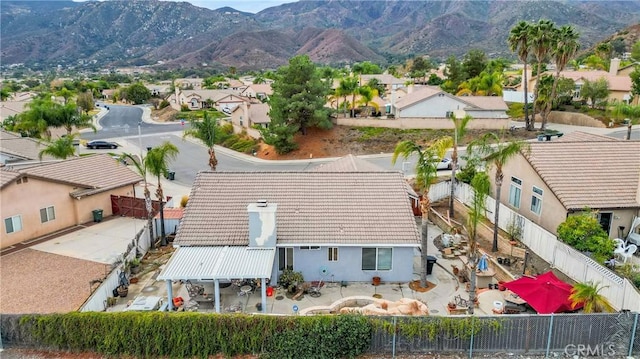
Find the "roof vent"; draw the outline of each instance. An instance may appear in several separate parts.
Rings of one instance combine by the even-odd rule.
[[[256,203],[257,207],[267,207],[267,200],[265,199],[260,199],[262,200],[257,200]]]

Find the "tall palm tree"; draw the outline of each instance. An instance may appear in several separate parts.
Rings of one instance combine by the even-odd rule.
[[[495,167],[496,201],[494,215],[494,220],[492,252],[498,252],[498,225],[501,191],[504,176],[503,169],[504,165],[512,158],[523,151],[527,152],[529,148],[527,143],[520,141],[504,142],[501,136],[494,133],[488,133],[476,140],[471,142],[467,149],[467,153],[475,153],[489,165]]]
[[[539,22],[531,27],[531,44],[532,50],[537,62],[537,70],[536,74],[538,78],[535,87],[535,98],[538,98],[539,88],[540,88],[539,83],[543,62],[547,60],[547,56],[553,47],[553,40],[555,25],[551,21],[542,19]],[[531,121],[532,129],[535,124],[535,115],[537,108],[535,105]]]
[[[164,176],[168,171],[168,162],[174,160],[177,156],[179,152],[178,148],[170,142],[166,141],[159,146],[152,148],[147,154],[144,160],[147,171],[151,174],[157,177],[157,183],[156,196],[160,203],[160,216],[161,238],[161,245],[163,246],[167,244],[164,223],[164,196],[161,183],[161,176]]]
[[[479,81],[477,86],[478,94],[486,96],[502,96],[503,80],[503,76],[502,72],[496,71],[489,73],[482,71],[479,77]]]
[[[343,96],[344,100],[343,99],[343,104],[347,102],[347,96],[353,94],[357,91],[358,85],[358,79],[354,77],[348,77],[340,80],[339,85],[336,92],[338,96]],[[345,108],[345,118],[346,116],[346,106]]]
[[[528,131],[533,131],[533,126],[529,119],[528,108],[528,77],[527,69],[528,59],[531,49],[531,25],[525,21],[520,21],[515,27],[511,29],[508,41],[511,51],[516,52],[520,61],[524,62],[523,77],[524,103],[525,115],[525,124]]]
[[[572,300],[572,307],[574,308],[583,303],[583,312],[588,313],[615,312],[615,310],[611,304],[604,295],[600,294],[600,291],[604,288],[597,283],[589,282],[585,283],[578,283],[573,286],[569,300]]]
[[[421,213],[422,217],[421,222],[422,235],[421,246],[421,258],[420,287],[427,288],[427,281],[428,231],[428,216],[431,206],[428,195],[430,186],[434,183],[437,177],[437,164],[441,161],[445,154],[447,149],[451,147],[453,143],[453,139],[448,136],[438,139],[424,150],[418,145],[411,141],[403,141],[397,144],[392,157],[392,162],[394,165],[399,155],[406,159],[411,156],[416,155],[417,159],[415,168],[416,176],[416,186],[422,191],[421,208]]]
[[[73,142],[74,142],[75,135],[70,135],[61,137],[53,141],[48,143],[46,147],[39,152],[38,156],[41,161],[44,155],[48,155],[55,158],[62,159],[66,159],[75,155],[76,150]]]
[[[451,187],[450,191],[449,206],[449,214],[450,218],[454,218],[454,195],[456,179],[456,173],[458,165],[458,146],[460,138],[464,137],[466,131],[466,127],[469,121],[472,120],[472,117],[468,115],[462,118],[457,118],[454,114],[451,118],[454,124],[453,148],[452,155]]]
[[[200,140],[207,146],[209,155],[209,160],[208,164],[212,171],[215,171],[218,163],[215,152],[217,121],[215,118],[209,116],[208,111],[204,111],[204,116],[202,121],[195,119],[190,119],[191,128],[185,130],[182,137],[192,137]]]
[[[360,97],[359,103],[365,106],[365,115],[368,116],[370,115],[369,107],[370,102],[376,110],[378,110],[378,104],[371,102],[378,94],[378,90],[367,86],[363,86],[358,89],[358,93]]]
[[[548,101],[543,110],[541,129],[545,130],[549,113],[551,112],[552,105],[557,93],[557,87],[560,76],[560,72],[564,70],[569,62],[576,54],[580,46],[578,42],[579,35],[572,26],[566,25],[555,31],[554,42],[554,46],[551,51],[556,67],[556,72],[551,91],[551,101]]]
[[[344,85],[344,89],[346,90],[345,94],[353,96],[352,97],[351,106],[350,117],[355,117],[355,106],[356,96],[358,95],[359,85],[359,81],[357,77],[352,76],[344,80],[345,81]]]
[[[143,183],[145,203],[145,207],[148,221],[147,225],[149,229],[149,236],[150,248],[154,248],[154,244],[153,227],[152,223],[153,221],[153,211],[151,195],[148,184],[147,177],[148,170],[147,172],[146,162],[144,158],[140,158],[134,155],[127,153],[123,153],[120,157],[121,160],[126,160],[131,163],[132,163],[136,171],[141,175],[143,179]]]
[[[68,103],[63,106],[59,105],[55,106],[54,111],[57,121],[57,127],[64,127],[68,135],[72,134],[73,127],[80,128],[90,128],[96,133],[96,129],[92,122],[92,118],[90,115],[81,113],[75,103]]]
[[[484,172],[478,172],[473,178],[471,183],[474,193],[471,208],[467,220],[469,239],[469,254],[470,276],[470,283],[469,302],[472,303],[468,308],[469,314],[473,314],[474,310],[476,283],[476,271],[479,259],[478,255],[477,236],[477,226],[485,215],[485,202],[490,190],[490,183],[488,175]]]

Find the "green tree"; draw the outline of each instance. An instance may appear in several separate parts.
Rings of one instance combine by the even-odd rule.
[[[635,61],[640,61],[640,41],[638,41],[632,46],[631,53],[631,58]]]
[[[479,76],[485,69],[487,65],[487,59],[486,55],[483,50],[475,49],[471,49],[464,57],[462,63],[462,68],[467,78],[471,78]]]
[[[87,91],[85,92],[79,93],[77,97],[77,106],[82,109],[85,114],[88,114],[88,112],[94,109],[94,100],[93,95],[91,91]]]
[[[209,111],[204,111],[204,115],[201,121],[195,118],[190,120],[191,127],[185,130],[182,137],[192,137],[201,140],[206,147],[207,145],[209,156],[209,160],[208,164],[212,171],[216,171],[216,167],[218,163],[215,153],[216,134],[218,127],[216,119],[209,116]]]
[[[427,81],[427,85],[434,86],[440,86],[443,84],[444,80],[442,79],[437,75],[433,73],[431,73]]]
[[[360,97],[359,103],[364,106],[364,116],[369,116],[371,113],[369,105],[370,103],[376,111],[379,111],[378,106],[375,102],[371,102],[378,94],[376,89],[371,88],[368,86],[364,86],[359,88],[358,93]]]
[[[420,146],[411,141],[403,141],[397,144],[392,157],[392,163],[395,164],[398,157],[401,156],[406,159],[414,155],[418,156],[415,169],[416,175],[416,186],[422,191],[421,204],[422,223],[421,258],[420,284],[422,288],[427,288],[427,280],[428,232],[428,216],[430,211],[431,205],[428,195],[430,186],[434,183],[437,178],[437,164],[441,161],[445,154],[447,149],[451,147],[453,143],[452,137],[440,137],[433,143],[423,150]]]
[[[609,63],[611,59],[611,55],[613,50],[611,44],[608,42],[602,42],[597,45],[595,51],[597,56],[602,59],[607,64]]]
[[[612,105],[611,112],[612,117],[618,120],[624,119],[628,121],[627,124],[627,134],[626,139],[629,140],[631,139],[632,127],[633,123],[638,121],[636,120],[640,118],[640,106],[634,106],[626,104],[621,102],[618,102]]]
[[[41,161],[45,154],[46,155],[59,159],[66,159],[75,155],[76,151],[74,144],[75,135],[67,135],[59,138],[46,144],[46,147],[40,151],[39,150],[38,156]]]
[[[569,298],[572,302],[572,307],[575,308],[581,304],[582,304],[584,313],[600,313],[605,312],[612,313],[616,311],[615,309],[604,295],[600,294],[600,291],[604,288],[597,283],[589,282],[585,283],[576,283],[573,287]]]
[[[149,238],[150,248],[154,248],[155,243],[153,233],[153,219],[154,215],[153,210],[151,195],[148,184],[147,177],[148,172],[147,170],[145,158],[141,158],[135,155],[128,153],[122,153],[119,158],[126,161],[130,163],[134,166],[136,172],[142,176],[143,180],[143,192],[145,200],[145,207],[147,218],[147,226],[149,229]]]
[[[355,95],[357,92],[359,86],[358,83],[358,79],[355,77],[348,77],[340,80],[339,85],[335,94],[340,97],[341,96],[344,98],[343,105],[347,102],[347,96],[352,95],[354,99],[349,106],[349,108],[353,108],[355,100]],[[353,117],[353,111],[351,111],[351,117]],[[344,107],[346,112],[347,107]]]
[[[640,96],[640,68],[639,64],[634,66],[634,71],[631,72],[630,75],[632,81],[632,85],[631,92],[634,97],[639,96]]]
[[[143,84],[140,82],[138,82],[133,84],[126,88],[125,93],[126,99],[134,104],[142,104],[146,102],[151,97],[151,93],[149,89]]]
[[[458,148],[459,140],[465,136],[466,132],[466,128],[468,124],[472,119],[472,117],[468,115],[462,118],[457,118],[455,115],[451,117],[454,127],[453,145],[452,158],[451,183],[449,203],[449,214],[450,218],[455,218],[454,205],[454,197],[456,173],[458,166]]]
[[[528,59],[531,52],[531,25],[525,21],[520,21],[516,26],[511,29],[508,39],[508,41],[511,51],[516,53],[519,59],[524,63],[523,76],[524,103],[525,119],[525,126],[528,131],[533,131],[533,123],[530,121],[528,111],[528,85],[527,72]]]
[[[605,70],[607,66],[607,65],[604,60],[600,57],[594,54],[590,55],[583,60],[583,64],[588,68],[592,70]]]
[[[537,63],[537,69],[536,74],[539,78],[536,82],[534,93],[536,99],[538,98],[540,86],[539,86],[543,63],[547,61],[548,56],[553,47],[554,42],[553,37],[555,33],[555,24],[548,20],[542,19],[536,24],[531,26],[531,30],[530,34],[531,38],[531,46],[532,52],[536,59]],[[538,111],[538,106],[534,106],[533,116],[531,120],[531,125],[533,129],[535,126],[535,115]]]
[[[333,127],[328,112],[324,106],[329,90],[328,85],[322,81],[316,67],[306,55],[302,55],[291,58],[289,64],[278,69],[278,77],[272,85],[273,93],[269,100],[271,125],[265,129],[260,130],[267,143],[274,145],[279,153],[287,153],[296,147],[292,136],[299,130],[305,136],[309,127],[316,127],[326,129]]]
[[[474,305],[476,298],[476,271],[479,260],[479,254],[477,242],[477,229],[478,225],[485,217],[486,210],[485,203],[490,190],[490,181],[486,172],[477,172],[471,182],[471,186],[474,191],[471,209],[469,211],[467,221],[469,236],[469,253],[470,275],[470,281],[469,302],[472,303],[468,308],[469,314],[474,314]]]
[[[95,133],[96,129],[92,122],[92,117],[89,115],[80,113],[77,106],[72,103],[62,106],[58,105],[53,107],[53,112],[56,119],[55,122],[54,127],[64,127],[69,136],[72,132],[74,127],[77,128],[91,128]]]
[[[585,79],[582,86],[580,90],[581,97],[587,100],[590,104],[592,109],[596,108],[597,105],[602,101],[607,99],[609,94],[609,85],[607,79],[604,77],[594,81],[590,81]]]
[[[157,183],[156,196],[160,203],[160,225],[161,245],[164,246],[167,244],[164,223],[164,196],[161,181],[161,176],[165,176],[168,171],[169,162],[175,160],[179,152],[178,148],[170,142],[166,141],[159,146],[152,148],[144,159],[146,168],[149,173],[157,177]]]
[[[467,153],[471,153],[481,158],[490,166],[495,167],[495,175],[494,179],[496,188],[495,200],[494,222],[493,235],[492,252],[498,252],[498,226],[501,191],[504,175],[503,168],[508,161],[520,153],[529,149],[528,144],[521,141],[513,141],[509,142],[505,141],[503,137],[493,133],[488,133],[483,136],[471,142],[467,148]]]
[[[64,87],[60,90],[56,92],[55,91],[55,95],[63,98],[64,100],[64,105],[66,105],[70,102],[69,101],[75,94],[74,92],[70,90],[65,87]]]
[[[382,70],[379,66],[368,61],[363,61],[365,62],[353,64],[352,71],[355,74],[381,74]]]
[[[453,55],[446,59],[444,73],[446,79],[440,87],[445,91],[451,93],[456,93],[461,83],[465,81],[467,78],[461,63]]]
[[[580,213],[568,216],[566,220],[559,225],[557,229],[558,238],[565,243],[579,251],[591,253],[592,258],[600,263],[603,263],[612,256],[615,245],[613,240],[609,239],[607,234],[603,229],[593,212],[588,209],[586,209]]]
[[[1,88],[0,89],[0,101],[4,101],[8,99],[9,98],[11,94],[8,88],[9,87],[3,87]]]
[[[366,86],[367,86],[372,89],[376,90],[378,95],[383,96],[385,95],[386,89],[385,85],[381,83],[380,82],[377,78],[372,78],[367,82]]]

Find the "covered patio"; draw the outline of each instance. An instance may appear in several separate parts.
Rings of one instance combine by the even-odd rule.
[[[251,279],[260,279],[262,312],[266,314],[266,299],[267,279],[271,279],[275,256],[275,248],[265,248],[241,246],[195,246],[191,247],[179,247],[158,276],[157,280],[166,281],[169,309],[173,310],[173,295],[172,282],[181,280],[185,281],[214,282],[215,308],[216,313],[221,313],[220,286],[220,281],[225,281]]]

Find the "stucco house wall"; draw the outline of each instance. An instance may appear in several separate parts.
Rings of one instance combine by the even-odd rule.
[[[362,270],[362,247],[352,246],[338,246],[338,261],[328,261],[328,246],[322,246],[318,249],[302,249],[298,247],[293,247],[294,263],[294,271],[302,273],[305,281],[314,281],[321,280],[328,281],[370,282],[374,276],[379,276],[383,282],[406,282],[413,279],[413,266],[407,263],[413,263],[414,253],[414,247],[394,247],[386,245],[377,248],[392,248],[392,270]],[[282,271],[279,270],[279,255],[277,251],[273,269],[275,276],[273,280],[277,281]],[[321,272],[323,268],[327,268],[327,275],[323,276]],[[367,246],[364,248],[376,248],[376,246]]]
[[[469,105],[441,93],[427,99],[401,109],[397,109],[395,115],[400,118],[407,117],[447,117],[448,112],[452,112],[458,110],[462,110]]]
[[[338,118],[334,120],[337,125],[356,127],[377,127],[407,129],[453,129],[453,123],[450,118],[441,117],[439,118],[403,118],[396,119],[360,118]],[[509,118],[474,118],[467,125],[467,129],[505,129],[509,127]]]

